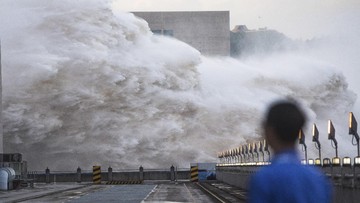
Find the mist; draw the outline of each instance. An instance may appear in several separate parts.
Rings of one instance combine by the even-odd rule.
[[[299,50],[253,55],[241,59],[205,56],[190,46],[175,39],[153,35],[145,21],[136,17],[132,14],[113,10],[109,1],[34,1],[0,1],[0,35],[2,43],[3,87],[3,116],[5,152],[22,152],[31,170],[42,170],[47,167],[58,170],[74,170],[78,167],[89,168],[95,164],[117,168],[162,168],[171,166],[188,167],[190,162],[216,162],[216,152],[263,138],[259,123],[268,104],[277,99],[294,98],[303,106],[309,120],[306,130],[309,158],[315,158],[317,152],[310,139],[310,127],[313,122],[317,122],[323,147],[323,157],[332,157],[334,153],[326,136],[326,119],[333,119],[337,134],[340,156],[355,156],[355,147],[350,148],[351,138],[347,133],[347,113],[359,108],[356,98],[356,81],[346,75],[354,72],[359,61],[355,54],[358,48],[354,45],[360,41],[354,36],[352,43],[345,44],[330,36],[325,39]],[[339,52],[346,56],[346,60],[340,60]],[[332,39],[338,42],[329,44]]]

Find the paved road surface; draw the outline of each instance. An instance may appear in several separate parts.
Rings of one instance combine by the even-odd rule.
[[[39,203],[45,203],[49,202],[56,203],[81,203],[102,202],[133,203],[176,202],[197,202],[212,203],[213,201],[198,188],[195,184],[188,182],[149,182],[139,185],[95,185],[87,184],[83,185],[79,184],[52,184],[46,184],[36,185],[35,188],[28,188],[15,191],[5,191],[0,193],[1,202],[16,202]]]
[[[149,196],[145,199],[144,203],[157,202],[199,202],[210,203],[215,202],[206,195],[197,187],[192,183],[171,183],[169,184],[163,184],[157,185],[153,192],[149,194]]]
[[[87,203],[91,202],[122,203],[139,203],[152,191],[155,186],[156,185],[118,185],[112,187],[83,196],[77,199],[74,199],[68,202],[72,203]]]
[[[51,184],[37,183],[34,188],[29,187],[17,190],[4,191],[0,191],[0,202],[2,203],[15,202],[19,202],[45,196],[49,196],[67,191],[71,191],[80,190],[84,188],[87,188],[91,185],[87,184],[78,184],[74,183],[58,184]]]

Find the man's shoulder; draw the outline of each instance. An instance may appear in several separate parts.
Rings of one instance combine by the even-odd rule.
[[[287,164],[273,164],[260,168],[256,174],[255,173],[254,177],[259,177],[259,178],[263,177],[280,176],[286,176],[286,174],[292,175],[295,173],[298,175],[305,174],[303,175],[318,176],[323,176],[323,173],[319,170],[312,166],[306,166],[299,164],[289,164],[285,163]]]
[[[325,181],[327,180],[326,176],[325,175],[320,169],[315,167],[316,166],[301,166],[305,169],[304,170],[307,174],[304,175],[309,176],[316,178],[314,177],[316,177]]]
[[[254,175],[253,177],[256,178],[262,178],[267,177],[267,178],[271,177],[275,174],[279,173],[279,169],[282,169],[280,168],[276,165],[272,164],[269,165],[265,166],[264,166],[259,169]]]

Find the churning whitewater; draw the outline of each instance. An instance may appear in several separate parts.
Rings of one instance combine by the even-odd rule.
[[[3,84],[3,116],[5,152],[21,152],[31,169],[42,170],[48,166],[57,170],[74,170],[78,167],[87,168],[95,164],[117,168],[136,168],[141,165],[147,168],[166,168],[171,166],[188,167],[190,162],[201,162],[216,161],[216,152],[248,142],[261,139],[260,121],[267,104],[275,99],[291,97],[298,99],[305,109],[310,120],[306,134],[310,135],[311,122],[317,122],[322,142],[327,144],[326,131],[326,120],[330,118],[346,126],[347,112],[352,110],[357,97],[349,88],[345,78],[333,65],[296,52],[272,54],[268,56],[252,57],[245,60],[206,57],[190,46],[174,39],[153,35],[145,21],[131,14],[112,10],[111,2],[89,0],[77,1],[18,1],[6,0],[0,2],[0,34],[2,46]],[[332,150],[330,144],[322,152],[331,156]],[[308,146],[312,140],[307,138]]]

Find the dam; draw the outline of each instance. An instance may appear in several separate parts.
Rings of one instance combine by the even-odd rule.
[[[15,4],[4,4],[0,9],[0,25],[7,19],[18,19],[13,26],[0,26],[2,76],[2,112],[1,123],[4,127],[1,161],[2,168],[13,168],[2,172],[6,176],[0,196],[3,201],[51,202],[71,199],[75,202],[87,202],[91,199],[128,202],[155,201],[210,202],[236,202],[247,201],[247,179],[261,167],[269,164],[268,151],[256,141],[261,140],[260,120],[266,104],[276,98],[297,97],[304,106],[311,122],[317,122],[319,129],[326,129],[327,119],[331,118],[341,136],[337,136],[337,147],[336,156],[326,136],[318,137],[322,147],[320,158],[317,149],[307,142],[308,150],[303,163],[319,168],[332,180],[336,190],[335,202],[348,197],[350,201],[358,201],[358,162],[355,147],[349,147],[352,137],[348,136],[347,115],[356,107],[356,94],[349,85],[347,78],[337,67],[346,68],[329,62],[307,49],[303,52],[296,50],[257,55],[246,58],[230,58],[231,50],[229,20],[229,11],[189,12],[137,12],[133,14],[115,11],[101,3],[89,4],[85,2],[76,5],[57,3],[47,4],[29,3],[23,11]],[[200,168],[201,164],[212,164],[214,169]],[[251,39],[266,38],[265,31]],[[310,134],[310,126],[304,129],[305,134]],[[242,32],[236,34],[235,39],[242,37]]]

